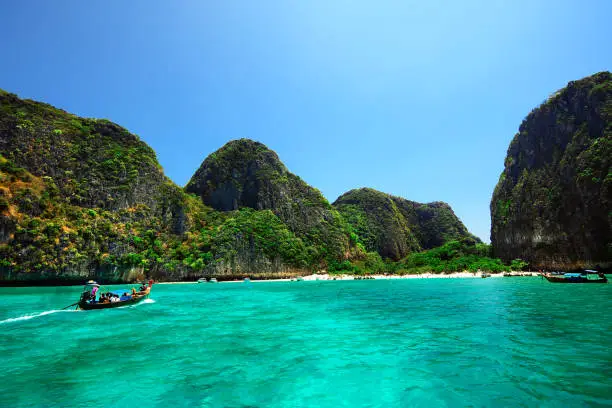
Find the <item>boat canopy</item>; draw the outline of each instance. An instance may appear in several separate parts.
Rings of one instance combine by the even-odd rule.
[[[96,282],[92,280],[90,280],[86,282],[85,286],[92,286],[99,287],[100,285]]]
[[[586,271],[585,269],[585,272],[590,273],[598,273],[598,271],[594,270],[587,269]]]
[[[567,277],[572,278],[577,277],[579,277],[584,274],[578,273],[565,273],[564,276]]]

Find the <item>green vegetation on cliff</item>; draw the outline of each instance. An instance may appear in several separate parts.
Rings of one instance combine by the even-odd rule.
[[[138,201],[154,209],[160,202],[160,186],[167,181],[152,149],[125,129],[106,120],[80,118],[46,104],[20,99],[11,94],[3,93],[0,97],[0,152],[14,165],[26,168],[39,177],[51,177],[61,196],[70,204],[86,207],[95,207],[113,210],[127,208]]]
[[[329,203],[318,190],[308,185],[297,176],[289,172],[276,154],[261,143],[246,139],[241,139],[229,142],[206,159],[186,186],[186,191],[201,196],[203,203],[221,211],[236,210],[240,208],[251,208],[257,210],[270,210],[298,237],[307,245],[312,260],[315,264],[336,259],[346,259],[348,254],[357,250],[351,240],[349,227],[339,214]]]
[[[0,91],[0,282],[78,282],[91,277],[107,282],[131,281],[148,276],[161,280],[192,280],[203,275],[213,275],[223,278],[288,276],[322,270],[362,273],[388,271],[401,273],[428,266],[437,271],[456,264],[444,263],[444,267],[428,258],[423,264],[419,251],[470,235],[447,204],[442,203],[420,204],[367,189],[355,190],[346,194],[333,206],[318,191],[287,170],[275,153],[260,143],[244,139],[230,142],[206,158],[185,189],[178,187],[165,176],[152,150],[135,135],[107,120],[81,118],[45,104],[22,99]],[[395,263],[383,258],[402,259]]]
[[[153,151],[136,136],[119,126],[106,120],[80,118],[46,104],[21,99],[10,93],[0,92],[0,281],[77,281],[93,276],[106,281],[121,281],[137,279],[146,275],[165,280],[193,279],[204,274],[238,277],[246,275],[277,276],[305,273],[360,253],[355,240],[351,240],[349,227],[318,191],[287,171],[275,154],[260,144],[245,140],[232,142],[207,159],[204,163],[214,162],[221,175],[224,169],[248,165],[231,154],[255,147],[261,155],[273,157],[271,165],[257,169],[257,186],[263,186],[260,197],[273,200],[265,205],[249,205],[245,203],[218,211],[204,204],[200,197],[187,193],[165,177]]]
[[[441,245],[449,241],[469,237],[477,239],[470,234],[448,204],[441,202],[421,204],[387,194],[368,188],[362,188],[349,191],[338,198],[333,204],[351,226],[367,250],[378,252],[382,257],[397,261],[410,253],[433,248]]]
[[[333,273],[370,274],[415,274],[431,272],[438,273],[447,273],[468,271],[473,272],[484,271],[488,272],[519,271],[524,269],[529,265],[520,259],[515,259],[509,264],[504,264],[500,259],[492,257],[491,246],[469,237],[458,240],[452,240],[439,247],[428,250],[412,253],[395,263],[388,259],[384,260],[376,253],[369,253],[362,259],[351,262],[347,261],[331,265],[329,270]]]
[[[440,247],[419,253],[411,254],[401,262],[401,268],[408,273],[415,273],[432,271],[435,272],[456,272],[467,271],[474,272],[481,271],[494,272],[511,271],[509,270],[518,271],[523,269],[528,265],[520,259],[513,260],[509,265],[505,264],[499,259],[492,257],[491,249],[490,245],[481,243],[469,238],[466,239],[448,242]]]
[[[505,260],[521,256],[539,268],[576,269],[599,266],[611,266],[612,254],[612,172],[610,168],[612,153],[612,73],[603,72],[580,80],[571,82],[530,113],[523,122],[508,149],[504,170],[495,189],[491,203],[491,239],[495,255]]]

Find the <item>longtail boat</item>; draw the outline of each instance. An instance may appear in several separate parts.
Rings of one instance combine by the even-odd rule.
[[[541,275],[548,281],[554,283],[607,283],[608,281],[606,277],[603,273],[592,270],[585,270],[584,272],[576,273],[567,273],[559,274],[547,273]],[[589,277],[597,274],[597,278],[591,278]]]
[[[94,281],[88,281],[85,285],[79,301],[77,304],[77,309],[90,310],[114,308],[136,304],[149,297],[153,281],[149,280],[148,285],[144,282],[139,291],[132,291],[131,293],[125,290],[108,292],[118,299],[115,301],[99,301],[100,298],[96,299],[100,286],[99,284]]]

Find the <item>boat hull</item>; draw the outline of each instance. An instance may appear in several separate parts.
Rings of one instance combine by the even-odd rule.
[[[544,278],[548,281],[554,283],[606,283],[608,282],[607,278],[592,279],[588,279],[580,277],[574,277],[568,278],[560,276],[548,276],[544,275]]]
[[[146,292],[139,295],[128,300],[115,302],[101,303],[90,303],[82,301],[78,303],[78,308],[84,310],[95,310],[104,309],[115,308],[132,305],[136,304],[148,298],[150,293],[150,288],[147,288]]]
[[[94,303],[80,302],[78,305],[80,309],[87,310],[92,310],[103,309],[114,308],[131,305],[136,304],[149,297],[147,295],[142,297],[141,297],[124,301],[105,303]]]

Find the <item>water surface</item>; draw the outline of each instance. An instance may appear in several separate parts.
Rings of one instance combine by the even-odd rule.
[[[76,406],[97,407],[125,406],[304,407],[478,407],[501,406],[548,407],[612,406],[612,350],[609,343],[612,326],[612,285],[554,285],[536,278],[501,278],[497,279],[435,279],[379,281],[335,281],[154,285],[150,302],[131,307],[99,311],[56,311],[76,300],[81,288],[0,288],[0,407]]]

